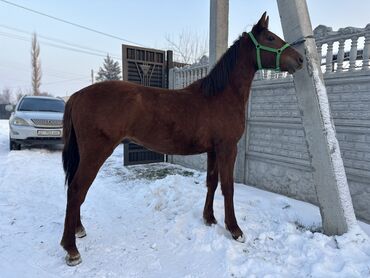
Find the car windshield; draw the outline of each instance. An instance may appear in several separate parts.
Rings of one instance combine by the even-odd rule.
[[[21,111],[37,111],[54,112],[58,112],[63,113],[65,105],[64,101],[55,99],[51,99],[31,98],[24,98],[20,104],[18,110]]]

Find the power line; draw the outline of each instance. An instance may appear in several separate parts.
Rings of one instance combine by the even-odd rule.
[[[9,1],[4,0],[0,0],[2,2],[28,11],[42,16],[47,17],[60,22],[74,26],[83,29],[108,37],[123,41],[140,46],[144,46],[144,45],[128,40],[118,36],[103,32],[89,27],[59,18],[39,11],[32,9],[29,8]]]
[[[82,77],[86,77],[86,74],[77,73],[68,71],[69,72],[65,71],[48,66],[43,65],[42,68],[57,74],[68,75],[69,75],[68,79],[69,78],[72,76],[74,77],[78,76]],[[12,66],[10,67],[21,68],[25,70],[26,70],[26,67],[24,63],[20,63],[13,60],[2,60],[2,64],[9,64]],[[0,67],[8,68],[9,70],[9,66],[0,65]]]
[[[71,75],[78,76],[80,76],[80,78],[86,78],[86,75],[63,72],[57,73],[59,72],[54,73],[50,73],[50,69],[46,72],[47,73],[43,72],[43,77],[44,75],[60,79],[66,79],[70,78]],[[23,66],[18,65],[14,65],[14,63],[5,62],[5,64],[0,64],[0,71],[5,70],[5,69],[9,70],[10,66],[13,69],[21,70],[25,72],[30,73],[32,72],[32,68],[31,67],[27,68],[26,66],[22,65]],[[65,73],[69,75],[69,77],[61,75],[61,74],[65,74]],[[48,69],[49,68],[43,67],[41,68],[46,69]],[[11,66],[8,65],[10,64]]]
[[[105,54],[109,53],[109,51],[105,51],[96,49],[90,47],[77,44],[69,42],[56,38],[50,37],[37,33],[37,36],[41,38],[43,38],[47,40],[63,44],[70,46],[79,48],[84,50],[88,50],[96,52],[104,53]],[[0,27],[10,30],[26,34],[31,35],[32,35],[32,33],[24,30],[9,26],[1,24],[0,23]],[[113,57],[117,59],[121,59],[120,58],[116,58],[120,56],[116,54],[113,54],[112,58]]]
[[[56,81],[48,82],[45,83],[41,82],[41,85],[51,85],[60,83],[73,82],[80,81],[84,81],[89,82],[89,77],[85,77],[87,78],[80,78],[68,79]],[[12,88],[10,89],[17,88],[24,88],[33,87],[30,85],[19,85],[15,86],[11,86],[6,88]]]
[[[82,81],[84,80],[88,82],[89,81],[89,77],[84,77],[86,78],[80,78],[68,79],[56,81],[49,82],[43,83],[40,84],[45,85],[50,85],[60,83],[62,83],[76,81]]]
[[[96,53],[89,51],[83,50],[65,46],[54,44],[56,43],[51,43],[40,40],[40,43],[44,45],[52,46],[53,47],[71,51],[82,53],[94,56],[103,57],[104,57],[105,59],[106,55]],[[2,32],[0,32],[0,36],[16,39],[24,41],[29,42],[29,38],[22,36],[10,33]],[[119,57],[111,56],[116,59],[120,59],[120,57]]]

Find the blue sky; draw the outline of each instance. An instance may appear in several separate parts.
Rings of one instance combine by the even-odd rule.
[[[55,48],[43,43],[41,35],[100,50],[103,56],[108,53],[117,58],[121,58],[121,44],[126,42],[106,37],[38,15],[10,5],[0,1],[0,91],[6,86],[15,92],[20,88],[25,92],[29,89],[31,84],[30,49],[31,32],[38,32],[41,51],[40,56],[43,75],[42,80],[41,91],[46,91],[52,94],[62,96],[69,95],[83,87],[90,84],[90,69],[98,70],[103,61],[103,57],[68,51],[64,49]],[[148,47],[167,49],[166,35],[176,35],[185,29],[194,31],[199,34],[208,35],[209,23],[209,0],[123,0],[119,1],[109,0],[104,1],[84,0],[27,0],[8,0],[14,3],[57,17],[126,39]],[[334,30],[346,26],[365,27],[370,21],[370,0],[307,0],[313,27],[322,24],[333,27]],[[270,29],[280,35],[282,34],[276,0],[253,1],[249,0],[230,0],[229,21],[229,44],[243,31],[248,31],[253,24],[257,22],[263,12],[267,11],[270,16]]]

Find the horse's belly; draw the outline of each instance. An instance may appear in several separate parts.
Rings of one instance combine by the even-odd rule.
[[[161,117],[157,115],[156,117],[149,116],[149,114],[144,114],[145,116],[140,118],[128,129],[126,133],[128,137],[149,149],[162,153],[169,154],[173,154],[186,155],[203,153],[208,151],[211,147],[211,138],[212,133],[209,128],[201,127],[196,118],[190,116],[186,119],[175,119],[175,117]]]
[[[197,142],[193,140],[173,140],[172,138],[160,140],[142,140],[133,138],[134,141],[143,146],[153,151],[165,154],[176,155],[190,155],[203,153],[208,152],[212,147],[208,144],[200,142]]]

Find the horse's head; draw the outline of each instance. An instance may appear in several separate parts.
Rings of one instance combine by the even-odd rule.
[[[251,32],[247,33],[243,33],[243,37],[251,39],[255,47],[256,52],[255,57],[255,66],[259,69],[274,69],[278,71],[288,71],[289,73],[293,73],[297,70],[302,68],[303,58],[301,54],[300,54],[287,43],[275,34],[268,30],[269,16],[266,17],[266,11],[257,24],[253,28]]]

